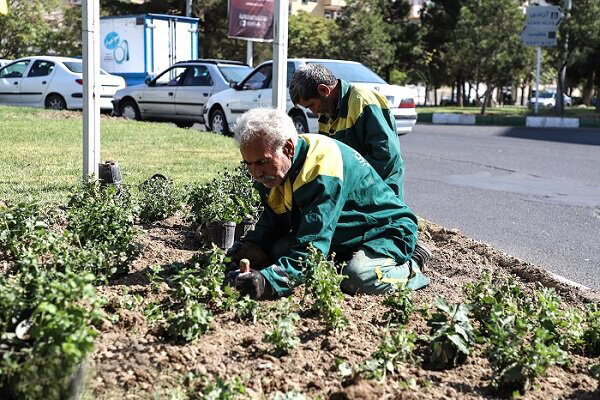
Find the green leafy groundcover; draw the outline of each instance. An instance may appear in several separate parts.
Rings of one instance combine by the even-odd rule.
[[[1,397],[30,400],[66,398],[77,367],[82,364],[93,347],[104,301],[96,295],[95,287],[129,271],[129,266],[139,252],[136,223],[149,220],[140,213],[155,195],[176,198],[184,195],[162,182],[145,193],[127,188],[101,187],[96,183],[85,184],[63,208],[47,209],[34,201],[0,205],[0,391]],[[359,364],[336,363],[340,375],[379,380],[395,379],[403,364],[414,363],[429,369],[452,369],[468,360],[475,343],[481,344],[492,369],[492,382],[498,395],[518,395],[524,393],[552,366],[568,365],[571,353],[596,358],[600,353],[600,312],[595,304],[586,309],[565,306],[554,291],[545,288],[527,293],[510,278],[485,274],[483,278],[464,287],[466,303],[450,304],[439,296],[434,305],[415,309],[410,291],[401,286],[384,300],[384,336],[376,351]],[[311,247],[303,268],[307,271],[302,282],[305,295],[299,306],[290,299],[281,299],[269,310],[249,298],[243,298],[225,283],[225,270],[229,260],[223,250],[214,247],[201,250],[187,262],[147,268],[148,290],[152,292],[167,284],[166,295],[154,303],[147,301],[143,312],[149,325],[155,325],[157,340],[179,345],[194,341],[211,330],[216,316],[228,311],[240,322],[270,321],[263,338],[273,356],[280,357],[291,353],[301,342],[297,327],[307,315],[313,315],[324,328],[337,334],[349,326],[341,306],[345,297],[340,291],[340,266]],[[239,380],[205,379],[190,382],[190,388],[199,385],[204,396],[224,396],[207,398],[233,398],[246,392]],[[430,329],[428,335],[418,335],[404,324],[419,314]],[[120,294],[118,304],[129,309],[145,302],[140,295]],[[229,187],[241,185],[252,194],[247,177],[226,175]],[[178,207],[173,207],[152,215],[158,218],[172,214]],[[600,377],[598,365],[589,367],[590,376]],[[187,206],[192,210],[200,205],[197,197]],[[215,190],[223,196],[225,183],[220,182]],[[241,209],[243,214],[256,208]]]

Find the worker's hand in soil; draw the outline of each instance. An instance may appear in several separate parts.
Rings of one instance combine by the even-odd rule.
[[[253,269],[261,270],[271,264],[266,253],[258,246],[251,242],[237,242],[227,251],[227,256],[231,258],[233,264],[237,267],[242,259],[249,259]]]
[[[270,296],[273,293],[270,285],[263,275],[258,270],[251,270],[248,272],[239,273],[235,280],[235,286],[242,296],[247,295],[256,300]]]

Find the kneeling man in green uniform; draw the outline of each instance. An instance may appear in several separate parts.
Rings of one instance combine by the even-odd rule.
[[[243,114],[236,125],[235,135],[243,160],[257,184],[264,210],[255,228],[230,250],[230,254],[234,260],[249,246],[260,248],[267,256],[267,264],[250,259],[250,272],[236,273],[233,279],[238,290],[255,298],[288,296],[306,273],[299,259],[306,260],[310,243],[326,255],[336,253],[336,261],[347,262],[341,273],[348,277],[341,282],[342,290],[348,293],[380,294],[392,291],[397,283],[403,283],[416,290],[427,285],[430,280],[422,274],[417,261],[412,258],[417,238],[417,218],[360,154],[347,145],[326,136],[309,134],[298,135],[290,117],[282,111],[258,107]]]

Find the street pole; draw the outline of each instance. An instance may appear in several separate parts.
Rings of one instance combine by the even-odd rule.
[[[534,114],[538,115],[537,114],[538,112],[539,102],[538,104],[539,98],[539,82],[540,78],[541,60],[542,55],[541,52],[541,47],[537,47],[537,52],[536,73],[536,88],[535,105]]]
[[[286,108],[287,88],[286,89],[287,67],[287,50],[288,28],[288,0],[275,0],[274,21],[273,59],[272,88],[272,104],[274,108],[281,110],[285,112]]]
[[[247,40],[247,49],[246,64],[251,67],[253,66],[253,44],[251,40]]]
[[[186,0],[186,15],[187,17],[191,17],[192,15],[192,0]]]
[[[558,68],[558,78],[556,98],[556,111],[562,115],[564,114],[564,94],[563,96],[566,73],[567,56],[568,48],[568,33],[566,30],[565,32],[562,51],[559,57]],[[565,21],[568,19],[572,5],[570,0],[565,0],[564,4],[565,8]]]
[[[82,0],[82,23],[83,71],[83,178],[86,182],[92,175],[97,180],[100,160],[100,107],[99,102],[100,92],[98,87],[100,63],[99,34],[99,0]]]

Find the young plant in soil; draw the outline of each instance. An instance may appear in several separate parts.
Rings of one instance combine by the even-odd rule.
[[[186,377],[187,397],[191,400],[235,400],[241,398],[245,398],[246,388],[237,377],[227,380],[222,379],[217,376],[212,382],[207,376],[197,377],[190,374]]]
[[[260,311],[260,306],[258,301],[252,299],[246,295],[237,302],[234,306],[236,317],[240,322],[250,322],[253,324],[255,324]]]
[[[359,367],[359,372],[368,379],[384,380],[388,374],[395,374],[400,364],[411,360],[415,345],[416,337],[414,333],[407,331],[404,327],[400,326],[391,331],[386,331],[384,338],[378,349],[369,360]]]
[[[542,327],[537,327],[532,332],[528,316],[514,315],[506,316],[502,313],[493,313],[487,327],[489,334],[486,353],[493,370],[492,383],[500,391],[517,395],[529,389],[536,378],[544,374],[547,368],[552,365],[563,365],[568,361],[566,352],[556,343],[551,343],[554,335]]]
[[[266,333],[263,339],[263,341],[272,345],[273,351],[278,356],[288,354],[290,350],[298,346],[301,340],[296,336],[294,323],[300,319],[298,314],[292,310],[293,304],[291,300],[287,298],[283,298],[278,301],[275,316],[275,321],[271,323],[271,328]]]
[[[436,311],[426,323],[430,328],[430,343],[429,366],[434,369],[443,369],[455,367],[464,362],[469,354],[469,348],[473,345],[475,334],[468,318],[469,308],[463,304],[449,305],[442,297],[437,297],[435,301]]]
[[[179,342],[191,342],[208,331],[212,317],[211,313],[205,309],[202,304],[194,302],[188,302],[183,309],[176,313],[171,313],[167,319],[167,336]]]
[[[340,288],[340,283],[345,277],[338,274],[333,260],[327,260],[323,254],[311,245],[308,247],[309,253],[306,261],[305,270],[308,271],[306,282],[306,289],[302,303],[303,306],[308,300],[312,302],[311,308],[318,312],[327,329],[334,330],[342,329],[347,326],[348,322],[342,311],[340,304],[343,302],[343,295]]]
[[[184,303],[190,301],[199,301],[219,310],[224,309],[228,301],[224,296],[224,289],[223,289],[225,265],[224,263],[225,255],[223,251],[215,247],[197,255],[188,264],[180,264],[174,267],[174,272],[169,280],[169,284],[171,287],[171,296],[175,301]]]
[[[388,323],[399,324],[405,324],[414,310],[414,306],[412,300],[413,290],[402,285],[397,285],[395,291],[389,295],[384,299],[383,304],[389,308],[384,314],[384,318]]]
[[[585,354],[590,357],[595,357],[600,356],[600,310],[597,304],[592,304],[588,306],[585,319],[586,325],[583,334],[583,349]]]
[[[128,272],[129,264],[140,254],[141,246],[135,242],[138,231],[133,225],[136,212],[133,207],[130,197],[123,187],[119,193],[116,187],[110,186],[105,188],[101,187],[97,181],[86,184],[70,198],[67,210],[68,225],[65,230],[72,234],[73,243],[84,248],[93,248],[100,251],[105,256],[105,263],[97,267],[97,271],[91,271],[100,277],[104,276],[109,278],[116,275],[120,275]]]
[[[152,222],[162,220],[171,216],[182,207],[182,194],[175,186],[171,180],[160,177],[153,177],[142,183],[139,188],[139,204],[140,210],[139,215],[141,220],[145,222]]]
[[[72,373],[92,349],[96,332],[92,326],[100,321],[99,302],[93,285],[95,278],[90,274],[75,273],[70,271],[60,272],[42,270],[32,268],[13,275],[0,275],[0,393],[7,396],[27,400],[38,400],[56,398],[68,398],[68,385],[72,378]]]

